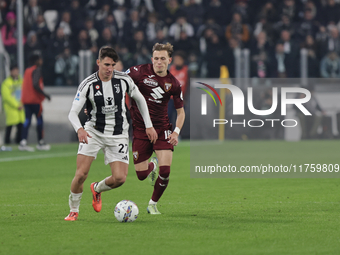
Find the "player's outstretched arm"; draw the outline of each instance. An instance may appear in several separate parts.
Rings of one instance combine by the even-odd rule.
[[[185,118],[185,112],[183,107],[181,108],[176,109],[177,113],[176,124],[176,128],[175,128],[173,133],[169,136],[169,143],[175,146],[178,144],[178,138],[180,131],[183,126]]]
[[[158,136],[154,128],[153,127],[150,117],[147,105],[145,99],[141,93],[139,91],[137,87],[136,87],[134,92],[131,96],[135,101],[140,112],[143,118],[145,125],[146,129],[146,133],[151,143],[155,143],[158,138]]]

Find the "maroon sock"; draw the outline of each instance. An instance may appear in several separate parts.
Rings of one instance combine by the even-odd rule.
[[[143,180],[146,179],[149,174],[154,168],[154,163],[150,162],[149,161],[148,168],[147,170],[137,171],[136,172],[137,176],[139,180]]]
[[[153,194],[151,199],[155,202],[157,202],[160,198],[165,190],[167,186],[169,181],[170,167],[171,166],[160,166],[159,169],[159,175],[156,181],[154,188]]]

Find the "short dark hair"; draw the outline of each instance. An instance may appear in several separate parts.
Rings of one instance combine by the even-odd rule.
[[[99,60],[103,60],[106,56],[107,57],[111,58],[114,62],[118,62],[119,61],[119,57],[117,53],[112,47],[108,46],[104,46],[100,48],[98,58]]]
[[[37,64],[38,60],[42,59],[40,58],[42,57],[38,54],[32,54],[34,55],[30,56],[29,60],[29,64],[30,66],[35,65]]]
[[[172,46],[169,42],[165,44],[157,43],[155,44],[152,49],[152,54],[155,51],[167,51],[170,58],[172,56],[173,50],[173,44]]]
[[[18,69],[18,65],[16,64],[14,64],[10,66],[10,71],[12,71],[14,69]]]
[[[184,51],[180,50],[175,52],[174,51],[173,57],[178,56],[180,56],[185,62],[186,58],[186,53]]]

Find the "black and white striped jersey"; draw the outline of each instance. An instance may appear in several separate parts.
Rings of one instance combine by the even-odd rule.
[[[76,132],[81,126],[78,115],[85,103],[88,114],[88,120],[85,125],[85,128],[93,128],[101,133],[105,135],[121,137],[128,137],[128,131],[129,125],[126,114],[127,111],[125,101],[125,97],[126,93],[137,101],[142,104],[143,111],[146,116],[146,127],[151,127],[152,125],[144,98],[140,93],[137,87],[129,76],[122,72],[114,71],[111,80],[105,82],[100,80],[97,72],[84,79],[79,86],[70,111],[69,118]],[[145,107],[143,104],[144,100]]]

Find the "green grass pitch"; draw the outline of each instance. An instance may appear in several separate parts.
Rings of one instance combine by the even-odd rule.
[[[90,182],[101,180],[110,174],[109,167],[103,164],[103,154],[99,154],[91,169],[81,202],[79,220],[75,222],[67,222],[62,219],[69,213],[68,200],[70,184],[75,172],[77,144],[53,145],[50,152],[0,152],[0,254],[8,255],[15,254],[150,254],[276,254],[339,254],[340,250],[339,179],[292,179],[267,178],[261,179],[198,179],[190,178],[190,151],[189,142],[182,141],[175,151],[169,185],[159,203],[160,215],[147,215],[146,208],[153,189],[147,182],[140,182],[137,178],[131,163],[126,183],[120,188],[102,194],[103,206],[101,213],[94,212],[91,202]],[[241,162],[248,155],[257,160],[278,146],[284,147],[287,152],[293,150],[302,154],[303,149],[309,148],[304,158],[335,163],[339,161],[338,152],[339,145],[337,141],[309,141],[294,143],[275,141],[256,141],[247,143],[246,150],[230,152],[234,159]],[[140,211],[138,219],[132,223],[119,223],[114,217],[113,212],[115,204],[124,198],[136,202]],[[271,160],[275,162],[285,155],[271,154]],[[236,149],[243,141],[229,141]],[[244,153],[244,157],[237,157],[240,153]]]

